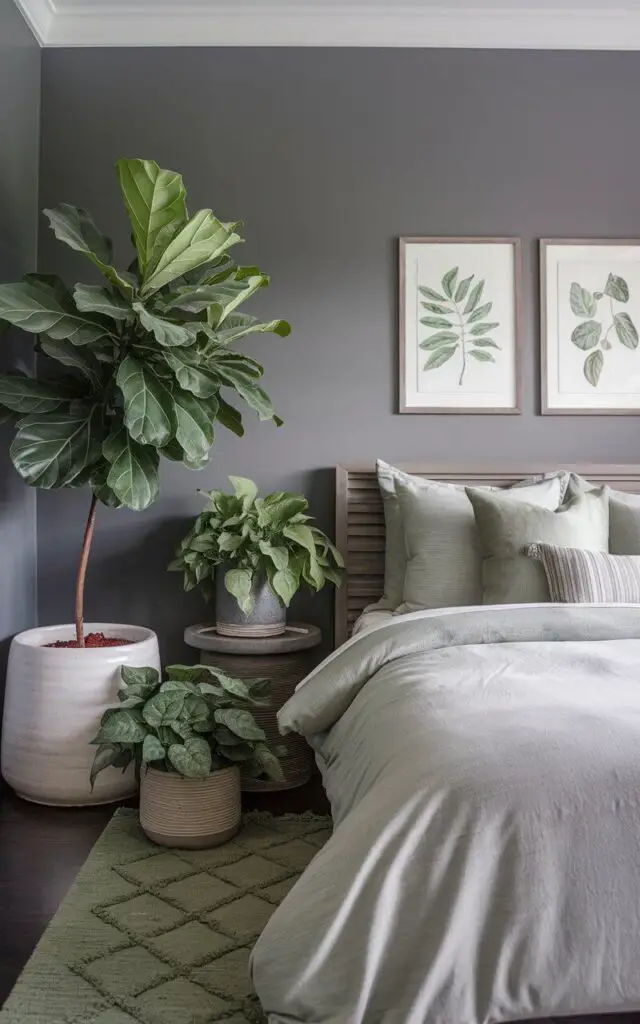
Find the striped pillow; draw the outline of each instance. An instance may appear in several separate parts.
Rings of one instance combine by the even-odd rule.
[[[640,603],[640,556],[612,555],[603,552],[536,543],[528,546],[524,551],[526,555],[541,562],[547,578],[551,601],[561,603]]]

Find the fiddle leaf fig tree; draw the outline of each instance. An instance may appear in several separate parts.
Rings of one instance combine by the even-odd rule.
[[[237,223],[223,223],[208,208],[189,215],[182,176],[144,159],[122,159],[116,165],[120,188],[131,226],[135,257],[126,270],[115,266],[112,243],[84,209],[65,204],[44,211],[56,238],[86,258],[103,277],[103,283],[66,285],[53,274],[27,274],[21,282],[0,285],[0,329],[9,324],[38,336],[39,373],[37,379],[15,372],[0,375],[0,421],[13,420],[16,433],[9,452],[14,466],[27,484],[47,489],[89,486],[92,495],[76,588],[76,628],[78,645],[83,647],[83,600],[85,572],[98,502],[141,512],[158,497],[161,456],[198,470],[207,464],[216,422],[242,436],[242,417],[234,402],[247,404],[262,419],[280,423],[270,399],[259,383],[264,370],[258,362],[233,350],[233,344],[251,333],[271,332],[284,337],[291,331],[285,320],[263,322],[238,308],[270,281],[257,267],[236,264],[228,251],[241,241]]]

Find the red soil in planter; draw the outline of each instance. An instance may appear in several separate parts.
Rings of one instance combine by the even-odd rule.
[[[132,644],[135,641],[116,637],[108,637],[102,632],[89,633],[85,637],[85,648],[106,648]],[[79,648],[77,639],[63,641],[61,640],[42,646],[53,648]]]

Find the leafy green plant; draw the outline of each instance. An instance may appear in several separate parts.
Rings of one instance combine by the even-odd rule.
[[[629,288],[627,282],[620,276],[609,273],[603,290],[592,292],[584,288],[577,282],[571,283],[569,299],[572,312],[583,321],[572,330],[571,340],[580,350],[589,352],[583,366],[584,376],[593,387],[597,387],[604,365],[604,353],[613,349],[609,336],[613,331],[619,342],[627,348],[636,349],[639,343],[638,331],[628,313],[617,311],[614,303],[627,303],[629,299]],[[600,301],[604,302],[605,317],[597,320]],[[604,325],[607,309],[611,318],[605,330]]]
[[[499,326],[499,322],[486,320],[492,308],[492,301],[481,303],[485,282],[483,278],[474,282],[475,274],[458,281],[459,267],[454,267],[443,275],[441,282],[442,293],[426,286],[418,286],[418,291],[424,300],[420,304],[428,313],[419,319],[421,324],[436,330],[418,345],[431,353],[423,366],[423,370],[434,370],[442,366],[459,353],[461,362],[458,386],[463,384],[469,358],[482,363],[495,362],[494,356],[488,349],[500,350],[500,345],[487,335]]]
[[[269,687],[268,680],[242,680],[231,677],[215,667],[174,665],[166,669],[167,680],[163,683],[156,669],[122,666],[118,707],[108,709],[102,717],[98,733],[92,743],[98,746],[91,771],[92,788],[99,772],[110,766],[126,769],[133,760],[139,777],[141,767],[148,765],[162,771],[173,772],[189,778],[203,778],[213,771],[235,764],[242,765],[245,772],[256,777],[264,774],[279,781],[283,776],[278,757],[267,747],[265,733],[257,724],[250,708],[269,704],[263,698]]]
[[[257,412],[260,419],[281,423],[259,382],[264,370],[255,360],[232,351],[232,345],[253,332],[291,333],[285,320],[262,321],[238,311],[241,304],[270,282],[257,267],[237,265],[227,251],[241,241],[237,223],[222,223],[208,208],[189,215],[182,176],[151,161],[124,158],[116,164],[122,197],[131,225],[136,257],[125,271],[114,266],[112,241],[95,225],[88,211],[66,204],[44,211],[57,238],[86,258],[105,278],[102,284],[76,284],[69,288],[55,275],[28,273],[20,283],[0,285],[0,327],[8,323],[38,336],[39,374],[37,380],[18,372],[0,375],[0,418],[15,421],[16,434],[9,452],[14,466],[27,484],[48,489],[90,487],[92,495],[76,588],[76,627],[78,646],[84,646],[83,617],[84,580],[97,503],[139,511],[148,507],[158,495],[160,456],[198,470],[207,463],[216,421],[240,436],[243,432],[241,413],[227,400],[229,391]]]
[[[261,498],[256,485],[246,478],[230,476],[235,493],[230,494],[217,490],[205,492],[209,505],[197,518],[180,545],[175,560],[169,564],[169,571],[182,571],[184,575],[184,590],[190,590],[200,584],[206,597],[210,597],[210,585],[218,565],[232,563],[233,567],[225,571],[225,588],[233,595],[242,611],[249,615],[253,606],[252,586],[256,578],[266,578],[272,590],[287,608],[303,581],[318,592],[328,580],[339,586],[344,562],[339,552],[322,531],[310,524],[307,499],[300,495],[279,491]]]

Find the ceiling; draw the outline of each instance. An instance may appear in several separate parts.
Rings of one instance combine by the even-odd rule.
[[[640,0],[614,0],[611,6],[604,0],[496,0],[416,0],[406,3],[383,0],[195,0],[18,0],[14,0],[43,46],[364,46],[640,50]]]

